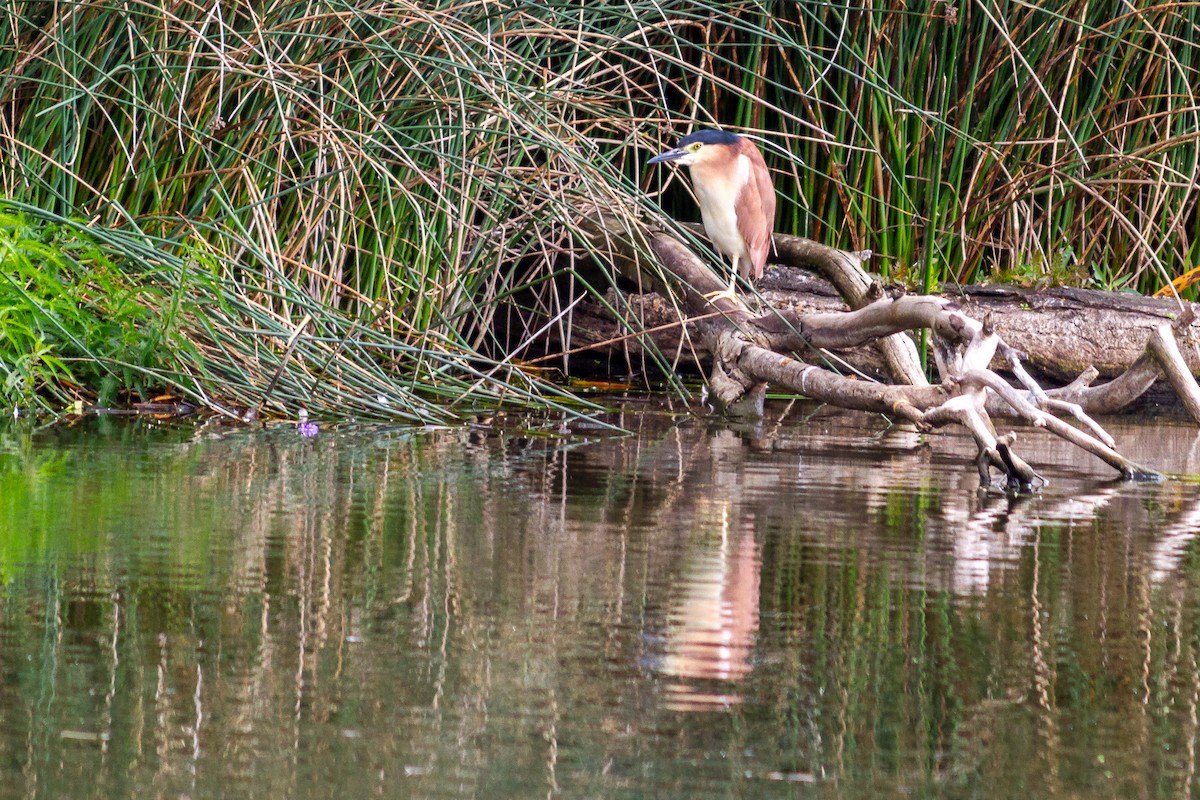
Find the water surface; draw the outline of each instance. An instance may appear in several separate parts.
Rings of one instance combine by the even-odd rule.
[[[1021,452],[1052,480],[1041,496],[1012,499],[976,493],[971,443],[954,432],[922,436],[873,417],[780,403],[755,427],[636,407],[610,418],[635,434],[617,437],[600,427],[496,423],[462,430],[327,428],[310,440],[285,427],[264,431],[100,419],[36,432],[9,428],[0,438],[0,798],[729,797],[1178,797],[1196,792],[1200,572],[1194,538],[1200,530],[1200,487],[1184,481],[1136,485],[1112,480],[1109,469],[1035,431],[1021,431]],[[1126,455],[1163,471],[1200,473],[1200,436],[1192,426],[1108,421]]]

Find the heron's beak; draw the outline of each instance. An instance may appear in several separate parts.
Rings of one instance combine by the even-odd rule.
[[[648,160],[647,164],[653,164],[671,161],[687,156],[689,151],[683,148],[675,148],[653,157]]]

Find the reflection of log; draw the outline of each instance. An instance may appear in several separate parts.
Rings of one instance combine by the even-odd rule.
[[[1069,387],[1069,399],[1045,392],[1023,369],[1023,354],[999,336],[990,324],[981,323],[944,298],[884,295],[877,283],[859,292],[868,281],[855,264],[857,256],[793,237],[775,237],[779,258],[817,267],[841,286],[852,285],[850,302],[856,311],[840,313],[798,313],[770,308],[766,314],[755,314],[740,297],[705,298],[721,291],[724,281],[673,234],[640,226],[597,209],[584,221],[592,230],[589,246],[630,278],[679,298],[690,327],[687,336],[697,336],[713,358],[707,386],[718,406],[728,407],[748,399],[759,408],[768,382],[838,406],[886,413],[924,428],[953,423],[964,425],[979,446],[978,468],[985,484],[992,466],[1007,474],[1010,485],[1033,486],[1041,479],[1013,451],[1014,434],[996,435],[990,416],[1004,412],[1043,427],[1102,460],[1128,477],[1153,474],[1116,453],[1109,435],[1087,415],[1084,405],[1103,395],[1111,403],[1114,393],[1088,387],[1086,378]],[[852,380],[795,357],[823,347],[851,347],[886,338],[900,345],[885,350],[890,373],[902,379],[913,373],[907,356],[914,351],[904,332],[920,328],[931,330],[941,384],[929,387],[919,375],[906,385],[888,385]],[[1145,353],[1124,378],[1125,395],[1143,392],[1162,363],[1173,384],[1200,419],[1200,390],[1180,360],[1169,325],[1159,323]],[[1024,392],[1014,389],[991,370],[993,358],[1000,358],[1019,380]],[[1074,417],[1079,428],[1062,421],[1058,415]]]

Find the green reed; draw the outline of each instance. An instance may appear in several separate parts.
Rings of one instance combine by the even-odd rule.
[[[174,302],[171,348],[137,315],[120,318],[163,364],[86,346],[79,357],[128,366],[108,375],[124,392],[161,383],[221,403],[287,413],[299,406],[429,421],[494,402],[557,402],[550,378],[524,364],[563,349],[581,293],[628,311],[604,295],[616,280],[577,235],[586,207],[695,219],[694,206],[668,170],[645,170],[645,158],[693,126],[730,126],[762,137],[780,196],[779,229],[878,254],[875,269],[919,288],[999,277],[1154,290],[1197,264],[1195,182],[1200,152],[1195,5],[1035,7],[1022,2],[873,7],[787,2],[472,2],[279,2],[268,4],[10,3],[2,18],[10,43],[0,48],[0,186],[24,220],[104,243],[104,255],[144,309]],[[675,357],[643,342],[620,369],[671,374]],[[75,366],[54,392],[96,394],[94,383]],[[25,342],[3,358],[9,366],[38,347]]]

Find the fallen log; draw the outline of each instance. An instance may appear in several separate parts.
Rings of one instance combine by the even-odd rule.
[[[1070,381],[1092,368],[1100,379],[1120,376],[1141,356],[1148,339],[1162,323],[1176,325],[1186,312],[1176,300],[1061,287],[1038,289],[1001,285],[993,286],[950,287],[936,295],[954,301],[963,312],[978,319],[989,319],[1004,340],[1028,356],[1027,366],[1040,380],[1056,384]],[[582,302],[576,313],[572,340],[575,347],[590,345],[595,353],[639,348],[637,341],[619,339],[634,323],[639,330],[654,331],[649,337],[661,351],[672,352],[680,348],[683,337],[678,311],[658,293],[650,292],[626,297],[629,324],[616,316],[603,304]],[[778,265],[770,267],[756,288],[764,306],[799,313],[839,313],[850,309],[830,283],[808,270]],[[841,348],[829,347],[853,368],[875,378],[891,377],[885,361],[877,347]],[[1177,334],[1184,366],[1194,375],[1200,375],[1200,319],[1181,327]],[[696,341],[698,355],[707,359],[710,354]]]
[[[1009,488],[1030,489],[1042,483],[1040,476],[1013,451],[1014,434],[997,435],[991,418],[1001,415],[1016,416],[1050,431],[1104,461],[1127,478],[1157,477],[1154,471],[1131,462],[1114,450],[1112,438],[1091,418],[1089,409],[1139,394],[1164,373],[1200,419],[1200,390],[1175,346],[1172,324],[1160,320],[1138,356],[1118,380],[1094,387],[1095,369],[1065,388],[1045,390],[1023,368],[1024,355],[989,323],[972,317],[963,306],[944,297],[915,297],[898,291],[886,292],[857,266],[862,257],[795,237],[775,236],[780,261],[805,262],[842,287],[851,286],[848,311],[800,311],[768,305],[753,308],[740,297],[705,298],[723,288],[724,282],[675,235],[595,208],[582,221],[594,253],[603,253],[623,275],[676,300],[656,309],[661,314],[674,314],[680,342],[711,357],[707,389],[712,400],[722,409],[745,405],[759,412],[766,385],[770,383],[837,406],[886,413],[924,429],[952,423],[964,426],[976,440],[981,484],[991,486],[991,469],[1000,470]],[[907,382],[886,384],[848,378],[809,359],[832,348],[852,348],[890,339],[896,345],[882,350],[889,373],[904,380],[912,368],[905,360],[917,351],[906,331],[925,328],[932,333],[940,383],[928,386],[922,374]],[[1019,388],[1012,387],[992,368],[997,359],[1018,378]],[[1192,323],[1190,312],[1174,322],[1181,328]]]

